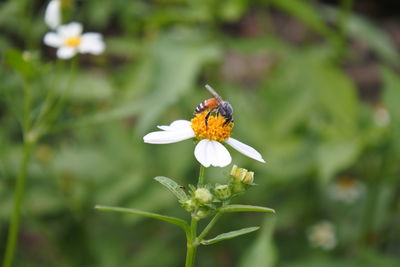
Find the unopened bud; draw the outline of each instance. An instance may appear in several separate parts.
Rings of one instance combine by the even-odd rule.
[[[209,216],[210,215],[210,211],[207,209],[200,209],[192,215],[196,220],[204,219],[205,218]]]
[[[204,188],[199,188],[195,191],[194,196],[194,198],[201,204],[207,204],[211,202],[212,200],[212,195],[208,189]]]
[[[196,206],[196,205],[192,199],[189,199],[187,200],[183,202],[182,201],[182,206],[185,210],[189,212],[193,212],[195,210]]]
[[[254,180],[254,172],[247,172],[245,176],[241,179],[242,182],[246,184],[252,184]]]
[[[247,172],[247,170],[246,169],[237,167],[237,165],[233,165],[231,172],[231,176],[240,181],[243,179]]]
[[[231,195],[231,191],[228,185],[217,185],[214,190],[216,195],[219,199],[224,200],[230,197]]]
[[[254,172],[250,172],[246,169],[237,167],[235,164],[232,168],[231,172],[231,176],[233,177],[235,181],[241,182],[245,184],[252,184],[254,180]]]

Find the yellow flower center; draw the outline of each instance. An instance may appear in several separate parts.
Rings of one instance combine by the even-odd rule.
[[[69,37],[71,38],[67,38],[64,43],[66,46],[77,47],[80,43],[81,40],[80,39],[82,38],[78,37]]]
[[[201,140],[202,139],[206,139],[213,140],[221,142],[225,140],[231,136],[231,131],[233,126],[233,122],[229,122],[228,124],[224,125],[226,119],[221,116],[214,116],[212,115],[208,117],[207,127],[205,123],[205,118],[209,110],[203,112],[198,114],[191,120],[191,126],[195,134],[197,139]]]
[[[337,183],[340,189],[345,190],[347,190],[355,188],[357,183],[354,179],[353,179],[349,177],[345,176],[338,179]]]

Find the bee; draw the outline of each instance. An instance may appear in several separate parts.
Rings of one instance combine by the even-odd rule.
[[[233,122],[233,118],[232,113],[233,113],[233,109],[230,103],[226,101],[224,101],[221,97],[211,86],[207,85],[204,87],[215,97],[207,99],[200,103],[195,109],[194,114],[197,114],[209,109],[209,111],[206,116],[205,119],[205,125],[208,126],[208,120],[210,116],[213,112],[217,112],[217,116],[219,114],[225,118],[224,126],[231,122]]]

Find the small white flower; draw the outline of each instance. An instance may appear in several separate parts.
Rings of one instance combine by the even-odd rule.
[[[373,119],[376,125],[383,128],[388,126],[389,125],[391,121],[391,117],[389,112],[387,108],[386,108],[382,105],[378,105],[374,108],[373,115]]]
[[[195,148],[194,154],[197,160],[205,167],[213,166],[218,167],[224,167],[230,164],[232,159],[229,152],[221,142],[229,145],[238,151],[247,156],[260,162],[266,163],[265,162],[260,153],[253,148],[229,136],[233,123],[228,125],[224,125],[225,119],[221,116],[210,116],[208,120],[208,127],[205,126],[205,117],[207,112],[198,114],[191,121],[183,120],[177,120],[173,122],[168,126],[158,126],[162,131],[151,132],[143,137],[144,143],[159,144],[166,144],[173,143],[193,138],[200,140],[197,144]]]
[[[332,184],[330,186],[328,190],[329,196],[334,200],[346,203],[347,204],[351,204],[358,200],[362,195],[365,191],[365,185],[361,182],[353,178],[347,176],[343,176],[338,179]]]
[[[336,246],[337,242],[335,230],[335,228],[333,224],[327,221],[322,221],[312,226],[308,231],[308,239],[313,247],[319,247],[326,250],[330,250],[334,248]]]
[[[44,37],[44,43],[49,46],[53,47],[58,48],[57,52],[57,56],[62,59],[68,59],[72,57],[78,53],[88,53],[98,55],[102,53],[105,49],[105,46],[102,35],[98,33],[93,33],[91,32],[82,34],[82,25],[76,22],[72,22],[65,25],[61,25],[58,27],[56,32],[51,32],[47,33]]]
[[[55,29],[57,27],[61,24],[61,1],[59,0],[51,0],[48,4],[45,11],[45,18],[44,18],[46,23],[51,29]]]
[[[194,193],[194,198],[199,202],[202,204],[207,204],[211,202],[213,197],[209,190],[205,188],[198,188]]]

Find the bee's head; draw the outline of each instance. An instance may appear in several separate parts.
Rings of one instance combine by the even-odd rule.
[[[226,117],[227,116],[231,116],[232,112],[233,114],[233,109],[230,103],[226,101],[223,101],[220,106],[219,110],[218,110],[222,116]]]

